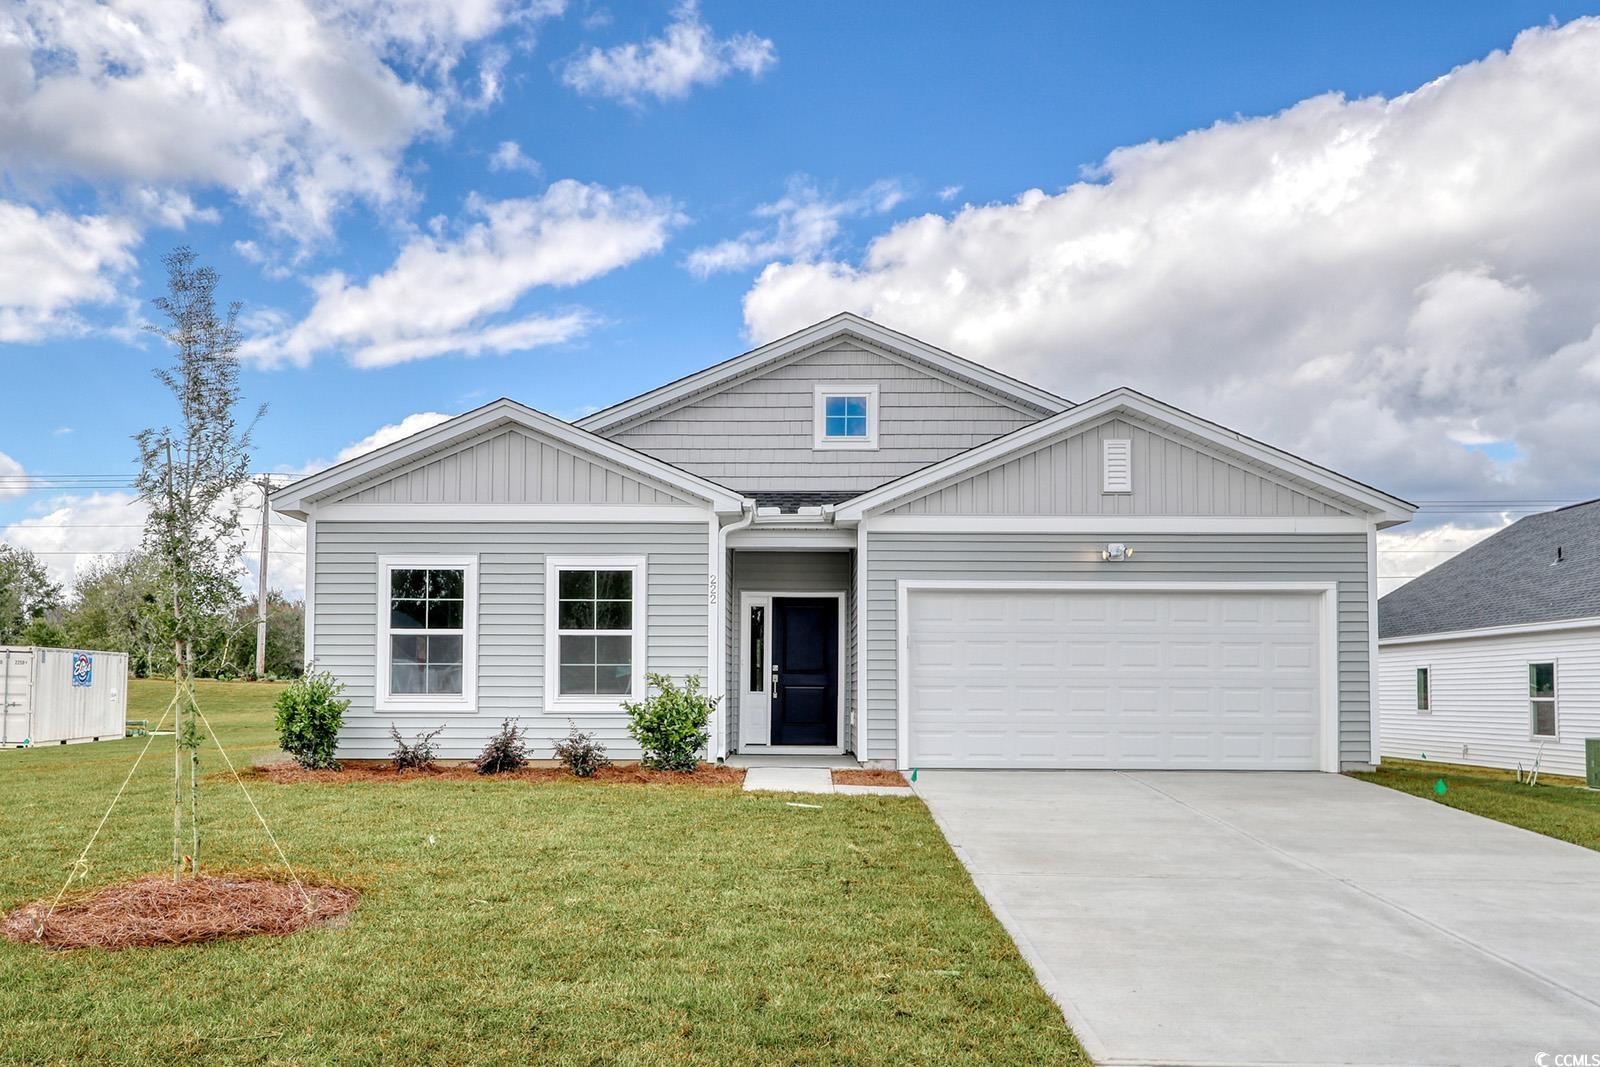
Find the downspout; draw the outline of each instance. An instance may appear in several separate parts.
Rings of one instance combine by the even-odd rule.
[[[711,617],[708,621],[709,657],[713,665],[713,692],[721,697],[715,716],[712,758],[719,762],[727,757],[727,689],[726,682],[727,610],[722,600],[732,594],[725,587],[723,570],[727,559],[727,538],[730,533],[746,528],[754,522],[756,515],[755,500],[741,500],[741,517],[725,527],[721,525],[713,514],[712,522],[717,524],[717,532],[713,540],[713,558],[710,562],[713,581],[710,600]]]

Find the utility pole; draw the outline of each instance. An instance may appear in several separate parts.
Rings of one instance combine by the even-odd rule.
[[[270,476],[264,475],[255,482],[261,490],[261,527],[258,578],[258,599],[255,668],[256,679],[261,679],[265,671],[267,626],[269,538],[270,517],[269,500],[271,485]]]

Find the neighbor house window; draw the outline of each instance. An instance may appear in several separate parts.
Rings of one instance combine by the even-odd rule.
[[[1426,712],[1431,711],[1431,668],[1421,667],[1416,669],[1416,709],[1420,712]]]
[[[876,385],[841,385],[817,385],[814,396],[814,447],[821,449],[838,448],[876,449],[877,445],[878,419],[878,390]]]
[[[621,699],[642,696],[645,564],[636,558],[596,558],[592,559],[551,559],[547,565],[548,624],[546,693],[551,706],[587,705],[602,710],[616,709]]]
[[[1557,734],[1556,683],[1556,665],[1552,662],[1528,664],[1531,733],[1534,738],[1555,738]]]
[[[470,708],[473,696],[475,644],[476,561],[465,558],[427,557],[386,557],[380,560],[380,623],[379,706],[385,710],[432,710],[438,708]]]

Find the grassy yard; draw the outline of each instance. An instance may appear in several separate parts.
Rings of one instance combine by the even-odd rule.
[[[302,873],[356,885],[365,893],[347,928],[182,948],[52,953],[0,940],[4,1033],[0,1057],[9,1062],[313,1062],[774,1063],[1087,1063],[1076,1043],[916,799],[816,796],[817,809],[789,807],[782,796],[683,787],[479,781],[250,786]],[[0,754],[0,909],[53,894],[142,744],[134,740]],[[164,868],[170,854],[171,739],[158,739],[90,856],[89,887]],[[267,867],[272,856],[232,781],[213,778],[203,795],[204,861],[213,868]],[[269,685],[214,683],[201,688],[202,701],[237,762],[273,748]],[[168,693],[165,682],[134,682],[131,715],[157,717]]]
[[[1580,778],[1542,778],[1534,788],[1517,783],[1512,772],[1451,764],[1385,759],[1377,771],[1353,775],[1364,780],[1423,797],[1485,817],[1527,829],[1600,851],[1600,792],[1587,790]],[[1435,795],[1435,783],[1443,778],[1448,791],[1442,796]]]

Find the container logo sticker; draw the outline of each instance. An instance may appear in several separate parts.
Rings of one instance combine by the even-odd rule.
[[[93,657],[91,653],[79,651],[75,651],[72,655],[71,685],[75,687],[87,687],[92,685],[93,667]]]

